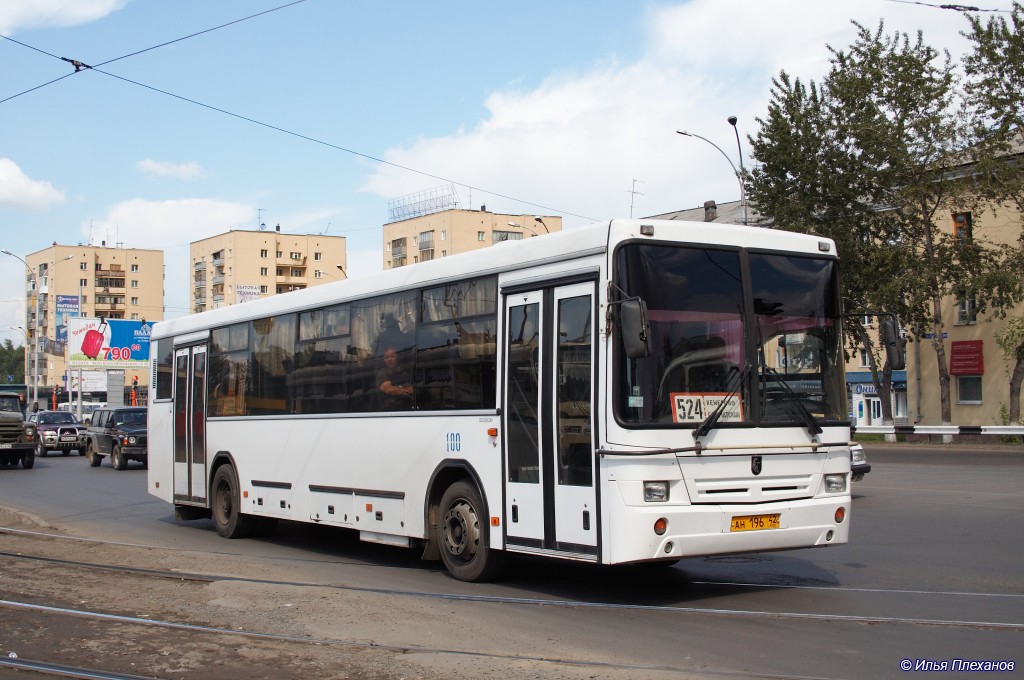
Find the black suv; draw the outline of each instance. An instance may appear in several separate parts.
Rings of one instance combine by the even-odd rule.
[[[126,470],[129,459],[141,462],[145,468],[148,464],[147,439],[147,409],[143,407],[116,407],[96,410],[93,414],[86,435],[86,457],[91,467],[96,467],[101,464],[103,456],[110,455],[113,469]]]

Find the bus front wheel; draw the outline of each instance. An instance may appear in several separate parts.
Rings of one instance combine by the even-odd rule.
[[[241,514],[241,498],[237,476],[232,465],[226,464],[220,467],[215,474],[211,485],[212,515],[218,535],[227,538],[241,538],[252,535],[254,526],[254,518]]]
[[[504,553],[493,549],[487,544],[486,529],[482,522],[481,515],[483,504],[481,496],[475,485],[465,480],[460,480],[451,485],[445,492],[440,503],[437,541],[443,563],[452,576],[463,581],[486,581],[498,574],[503,562]]]

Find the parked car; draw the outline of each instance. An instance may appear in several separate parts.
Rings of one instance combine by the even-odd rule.
[[[58,450],[65,456],[70,455],[72,450],[77,450],[80,455],[85,455],[85,437],[86,427],[80,424],[73,414],[60,411],[41,411],[30,415],[28,422],[36,424],[35,456],[46,457],[50,450]]]
[[[33,467],[35,458],[35,449],[36,429],[34,424],[26,422],[23,410],[22,397],[16,393],[6,393],[0,392],[0,465],[4,466],[21,464],[24,469],[29,469]]]
[[[148,467],[147,430],[147,409],[143,407],[108,407],[94,411],[86,435],[86,457],[90,466],[95,467],[100,465],[104,456],[110,456],[112,465],[117,470],[125,470],[129,460],[136,460]]]
[[[851,468],[853,481],[859,481],[863,479],[864,475],[871,471],[871,467],[867,462],[866,455],[863,446],[858,443],[851,444]]]

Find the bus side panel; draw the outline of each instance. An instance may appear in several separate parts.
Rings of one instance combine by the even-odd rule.
[[[148,427],[148,492],[166,502],[173,502],[173,402],[161,401],[149,404]]]
[[[494,418],[469,415],[415,413],[368,417],[210,419],[207,424],[208,454],[229,451],[237,467],[243,513],[342,526],[379,534],[426,538],[424,510],[428,482],[437,466],[446,459],[466,460],[482,480],[494,480],[483,489],[492,517],[500,515],[501,463],[500,450],[495,439],[486,433]],[[492,527],[492,541],[501,546],[501,535]]]

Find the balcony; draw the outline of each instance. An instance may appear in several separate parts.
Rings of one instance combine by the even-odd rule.
[[[205,271],[207,267],[206,261],[195,262],[194,269],[196,272]]]

